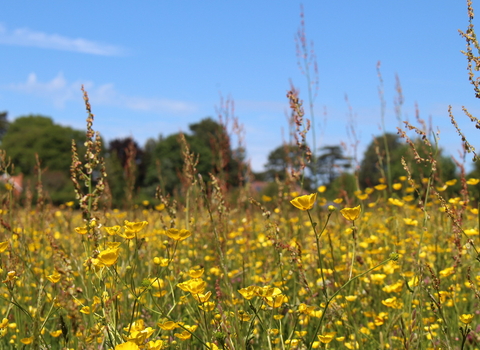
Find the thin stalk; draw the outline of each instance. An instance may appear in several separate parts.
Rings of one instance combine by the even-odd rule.
[[[329,306],[332,301],[340,292],[354,281],[370,272],[387,263],[392,260],[395,261],[398,259],[398,255],[396,253],[392,253],[389,258],[385,260],[373,267],[349,280],[344,284],[332,295],[328,299],[325,304],[324,310],[323,310],[321,318],[317,327],[313,336],[316,337],[321,327]],[[312,349],[313,343],[311,340],[308,350]]]

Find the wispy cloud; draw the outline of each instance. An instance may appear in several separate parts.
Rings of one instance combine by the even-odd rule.
[[[125,50],[118,46],[102,43],[81,38],[71,38],[56,34],[48,34],[43,32],[35,31],[25,28],[21,28],[12,30],[8,30],[6,26],[0,23],[0,44],[33,47],[66,51],[70,51],[96,55],[111,56],[115,56],[123,54]]]
[[[182,113],[187,113],[194,112],[197,110],[196,106],[188,102],[163,98],[153,97],[128,96],[117,91],[114,84],[105,84],[91,90],[91,94],[89,91],[89,95],[92,99],[92,101],[100,104],[121,107],[137,111],[156,112],[161,113],[165,112]]]
[[[38,81],[36,73],[31,73],[25,82],[7,85],[7,89],[27,94],[44,98],[51,100],[56,108],[63,108],[66,102],[73,99],[76,94],[77,96],[80,83],[69,84],[64,77],[62,73],[60,73],[50,81],[42,82]],[[86,83],[90,85],[92,84]]]
[[[64,108],[67,101],[78,101],[81,96],[79,92],[80,86],[83,84],[88,92],[92,104],[110,106],[129,109],[128,110],[158,113],[174,113],[178,114],[191,113],[197,111],[197,107],[194,103],[157,97],[150,97],[130,96],[117,91],[113,83],[104,84],[96,86],[92,81],[83,81],[68,82],[60,71],[57,76],[50,80],[45,82],[39,81],[35,73],[31,73],[25,82],[7,85],[8,89],[31,95],[40,97],[51,100],[56,108]]]

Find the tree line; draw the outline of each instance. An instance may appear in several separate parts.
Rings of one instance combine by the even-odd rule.
[[[300,148],[293,144],[280,145],[269,153],[264,172],[253,173],[247,169],[245,148],[232,148],[230,136],[224,126],[208,116],[197,123],[190,124],[188,132],[150,138],[142,147],[131,137],[114,139],[104,144],[103,154],[107,168],[109,193],[114,206],[119,207],[135,200],[152,199],[159,188],[165,193],[180,192],[184,179],[185,147],[189,149],[197,173],[207,178],[210,173],[221,178],[223,184],[228,188],[235,188],[246,182],[262,181],[265,194],[275,194],[277,181],[287,181],[290,169],[297,169],[303,156]],[[71,146],[74,139],[80,155],[86,138],[85,132],[57,124],[49,117],[38,115],[22,116],[9,123],[7,113],[3,111],[0,115],[0,131],[1,149],[5,151],[14,166],[12,175],[23,174],[26,188],[33,188],[40,177],[45,190],[54,204],[60,204],[73,200],[73,186],[70,180]],[[317,150],[316,155],[304,170],[303,190],[314,191],[318,185],[326,185],[329,193],[334,197],[340,191],[353,191],[377,185],[381,181],[392,181],[407,173],[401,157],[408,164],[412,177],[419,181],[424,177],[429,177],[430,168],[425,164],[415,162],[415,155],[411,150],[412,145],[408,145],[396,134],[387,133],[374,138],[367,148],[360,164],[354,164],[353,159],[345,155],[341,145],[328,145]],[[458,168],[450,157],[444,155],[441,148],[435,155],[438,170],[436,176],[439,184],[458,177]],[[419,138],[413,142],[419,152],[427,157],[428,152]],[[469,176],[480,177],[480,167],[477,161],[473,172]]]

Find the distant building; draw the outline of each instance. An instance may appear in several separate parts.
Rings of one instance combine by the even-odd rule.
[[[6,173],[0,177],[0,182],[11,185],[13,188],[13,193],[16,195],[20,195],[23,191],[23,179],[24,175],[22,173],[18,175],[13,176]]]

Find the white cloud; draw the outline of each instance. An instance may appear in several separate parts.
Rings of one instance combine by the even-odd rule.
[[[11,90],[20,92],[26,94],[37,96],[51,100],[56,108],[63,108],[66,102],[72,99],[75,93],[74,86],[75,85],[78,92],[80,84],[68,84],[62,73],[60,73],[50,81],[44,82],[39,82],[35,73],[30,73],[25,83],[12,84],[7,87]]]
[[[55,34],[48,34],[43,32],[35,31],[25,28],[16,29],[11,31],[7,30],[6,26],[0,23],[0,44],[11,45],[34,47],[84,53],[97,55],[112,56],[121,55],[124,51],[121,47],[97,42],[81,38],[71,38]]]
[[[39,81],[35,73],[31,73],[25,82],[9,85],[7,88],[11,90],[51,100],[56,108],[63,108],[68,101],[79,101],[81,98],[80,87],[83,84],[88,92],[90,100],[92,104],[110,106],[124,108],[135,111],[151,112],[156,113],[192,113],[197,110],[197,106],[188,102],[163,98],[155,97],[128,96],[117,91],[113,83],[110,83],[97,86],[91,81],[78,81],[70,83],[65,79],[64,75],[60,71],[52,80],[44,82]]]

